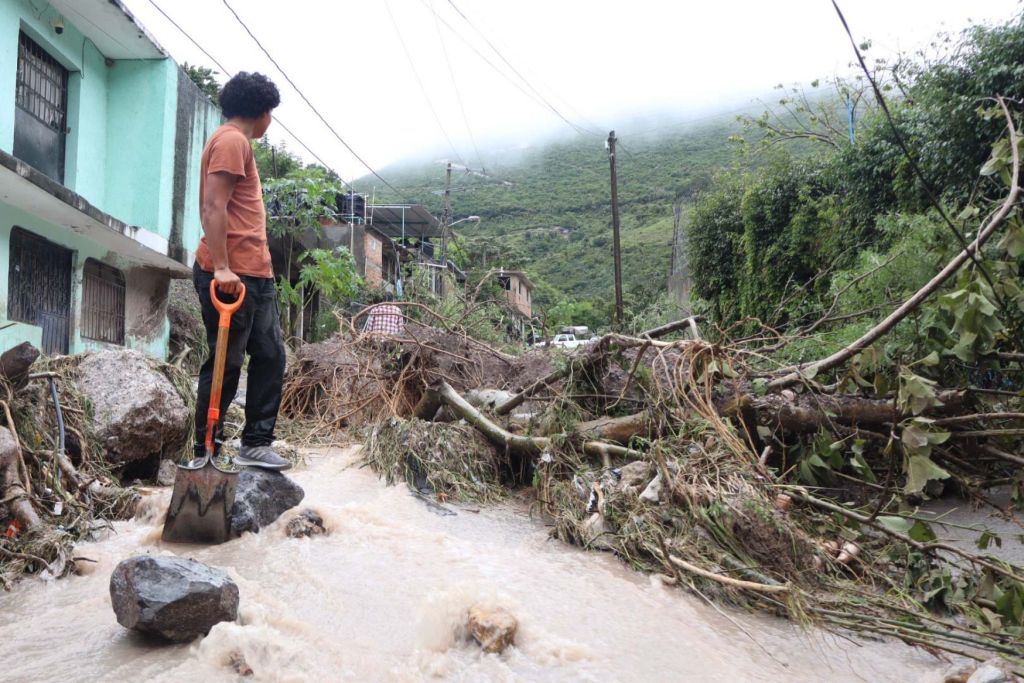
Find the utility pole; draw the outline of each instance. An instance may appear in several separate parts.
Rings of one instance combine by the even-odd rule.
[[[449,227],[451,223],[452,215],[450,196],[452,165],[449,160],[446,170],[446,179],[444,195],[444,206],[442,220],[441,255],[442,276],[444,270],[447,270],[448,237]],[[444,280],[443,276],[440,281],[440,286],[443,287]],[[439,290],[436,294],[443,294]]]
[[[621,328],[624,315],[623,306],[620,237],[620,226],[617,191],[617,178],[615,145],[617,140],[613,129],[609,134],[607,142],[610,166],[613,237],[614,278],[615,290],[615,317],[614,324],[617,329]]]

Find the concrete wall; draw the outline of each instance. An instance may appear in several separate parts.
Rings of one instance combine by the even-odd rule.
[[[117,61],[109,72],[108,110],[106,138],[106,194],[101,209],[132,225],[138,225],[169,239],[171,231],[172,211],[174,142],[177,100],[177,68],[171,60]]]
[[[519,276],[510,274],[510,288],[506,292],[508,300],[511,306],[527,317],[532,317],[532,295],[529,287]]]
[[[182,70],[178,69],[174,153],[172,214],[172,224],[170,236],[170,255],[185,264],[190,264],[202,233],[198,199],[201,155],[207,139],[224,122],[219,106],[210,100],[191,80]]]
[[[19,30],[26,33],[69,70],[68,125],[64,185],[102,211],[129,225],[141,227],[139,240],[189,266],[201,235],[198,201],[199,160],[206,140],[223,121],[220,111],[170,59],[110,61],[65,18],[65,31],[59,36],[52,30],[51,21],[58,13],[41,0],[0,0],[0,150],[13,152],[16,78]],[[90,257],[122,270],[126,279],[126,345],[162,358],[166,355],[169,327],[166,316],[168,277],[113,254],[70,231],[0,202],[0,351],[26,340],[39,346],[41,329],[20,323],[8,325],[6,295],[9,272],[9,239],[12,226],[19,226],[74,251],[72,331],[70,346],[72,354],[104,345],[81,337],[80,311],[84,262]]]
[[[172,242],[172,227],[179,229],[175,237],[185,255],[195,251],[200,233],[197,204],[199,159],[206,138],[221,122],[220,110],[198,90],[172,60],[115,60],[108,66],[103,55],[66,19],[64,34],[56,35],[49,22],[59,13],[40,2],[41,14],[26,0],[0,0],[0,149],[12,153],[14,134],[15,92],[19,30],[24,31],[69,70],[68,125],[64,184],[101,210],[130,225],[139,226]],[[175,202],[178,219],[175,223]]]
[[[106,346],[103,343],[81,338],[81,311],[84,265],[87,259],[92,258],[122,270],[126,279],[126,296],[125,347],[143,351],[158,358],[166,358],[169,328],[166,316],[166,305],[169,276],[150,269],[134,268],[123,259],[99,247],[94,243],[62,227],[51,224],[0,201],[0,303],[0,327],[7,325],[7,285],[9,281],[10,249],[10,234],[13,227],[20,227],[73,251],[71,331],[69,346],[71,354]],[[39,346],[41,342],[41,328],[21,323],[0,331],[0,352],[26,340]]]
[[[377,235],[366,231],[364,240],[365,252],[365,263],[363,277],[366,285],[370,287],[378,287],[382,285],[384,280],[383,273],[383,240]]]
[[[16,76],[19,32],[24,31],[69,71],[68,116],[68,134],[65,165],[65,185],[98,206],[103,207],[108,83],[104,58],[90,41],[86,39],[75,26],[66,23],[64,33],[58,36],[53,30],[50,21],[59,13],[44,4],[40,13],[26,0],[3,0],[0,4],[0,94],[0,148],[8,152],[13,149]]]

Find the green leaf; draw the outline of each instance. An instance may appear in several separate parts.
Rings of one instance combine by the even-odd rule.
[[[937,351],[933,351],[924,358],[919,361],[924,366],[933,367],[939,364],[940,360],[939,355]]]
[[[907,533],[914,540],[921,543],[928,543],[936,540],[937,536],[929,525],[920,520],[916,520]]]
[[[993,542],[1000,548],[1002,547],[1002,538],[987,529],[982,532],[975,545],[981,550],[987,550]]]
[[[767,393],[768,387],[768,380],[765,378],[755,378],[752,383],[752,389],[756,396],[763,396]]]
[[[855,450],[851,459],[851,466],[854,471],[865,480],[871,483],[876,483],[876,478],[873,472],[866,462],[862,454]]]
[[[903,534],[907,534],[913,526],[913,521],[901,516],[883,516],[876,517],[876,521],[883,526],[893,532]]]
[[[929,481],[946,479],[951,476],[948,472],[939,466],[926,455],[908,455],[905,467],[907,478],[904,490],[905,494],[921,494]]]

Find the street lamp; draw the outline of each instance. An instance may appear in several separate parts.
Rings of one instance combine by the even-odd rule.
[[[469,221],[478,222],[481,220],[480,216],[472,215],[467,217],[457,220],[451,223],[448,227],[451,227],[458,224],[462,222]]]

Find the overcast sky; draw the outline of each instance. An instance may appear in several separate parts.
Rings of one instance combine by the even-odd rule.
[[[425,155],[460,158],[475,167],[480,164],[473,142],[484,151],[498,142],[527,144],[551,133],[575,134],[552,108],[575,125],[604,132],[639,113],[658,112],[669,122],[737,109],[779,83],[801,82],[847,70],[853,54],[829,0],[455,0],[228,0],[267,50],[347,143],[374,168]],[[279,83],[283,102],[275,115],[347,180],[367,172],[313,114],[246,33],[221,0],[121,0],[177,61],[215,66],[153,7],[155,2],[228,70],[261,71]],[[857,40],[871,38],[873,56],[923,47],[937,31],[959,30],[970,23],[1005,21],[1022,10],[1018,0],[843,0],[841,4]],[[270,135],[310,161],[311,157],[277,127]],[[526,79],[517,77],[502,57]]]

